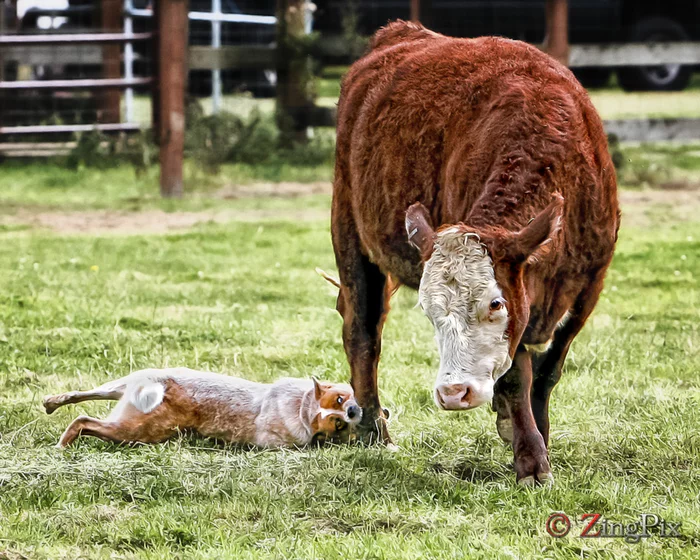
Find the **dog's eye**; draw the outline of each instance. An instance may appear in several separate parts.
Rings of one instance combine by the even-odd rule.
[[[342,404],[343,402],[343,398],[342,396],[338,396],[337,400],[337,404]]]
[[[345,425],[345,422],[342,420],[338,418],[335,421],[335,427],[337,431],[339,431],[343,429]]]

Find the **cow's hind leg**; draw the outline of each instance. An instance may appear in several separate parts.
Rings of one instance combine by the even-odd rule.
[[[532,410],[538,429],[542,436],[546,445],[548,445],[550,427],[548,409],[551,392],[561,378],[562,368],[572,342],[581,330],[596,304],[603,287],[603,279],[605,271],[599,272],[595,280],[578,296],[568,317],[561,327],[556,331],[550,347],[546,353],[537,356],[534,366],[534,374],[531,396]]]
[[[497,413],[496,426],[498,435],[505,443],[513,443],[513,427],[511,418],[508,411],[507,402],[504,396],[499,394],[494,394],[492,405],[492,409]]]

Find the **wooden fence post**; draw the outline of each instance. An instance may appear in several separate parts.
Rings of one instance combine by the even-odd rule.
[[[5,13],[4,6],[0,3],[0,35],[4,34],[5,30],[6,23],[5,18]],[[0,82],[4,81],[5,67],[5,61],[3,57],[2,49],[0,49]],[[0,98],[0,127],[2,127],[4,119],[3,114],[3,107],[7,104],[7,100],[1,97]]]
[[[567,0],[547,0],[546,5],[546,27],[545,36],[543,44],[543,50],[563,64],[568,66],[569,53],[568,30],[568,4]]]
[[[159,79],[160,73],[159,69],[160,49],[160,38],[158,32],[160,25],[160,10],[162,0],[154,0],[152,4],[153,15],[151,31],[153,32],[153,36],[149,44],[151,56],[150,65],[150,74],[154,77],[150,89],[151,94],[150,98],[151,102],[151,126],[153,137],[156,143],[160,142],[160,86]]]
[[[427,27],[432,26],[432,0],[411,0],[410,9],[410,18],[412,22],[419,23]]]
[[[120,112],[121,92],[117,89],[107,89],[99,94],[98,121],[102,123],[120,123]],[[122,0],[101,0],[101,23],[102,31],[115,32],[121,31],[122,25]],[[102,77],[108,79],[119,79],[121,75],[121,46],[117,44],[107,44],[102,46]]]
[[[187,69],[188,17],[187,0],[156,0],[158,4],[157,22],[158,44],[158,85],[156,93],[158,98],[155,104],[159,113],[157,119],[160,150],[160,186],[162,197],[180,197],[183,193],[183,168],[185,121],[185,97]]]
[[[305,0],[277,0],[276,10],[277,22],[277,58],[276,62],[277,78],[276,118],[280,134],[281,144],[288,147],[294,143],[307,141],[307,116],[313,108],[313,101],[309,88],[311,78],[308,57],[300,50],[300,43],[305,34]]]

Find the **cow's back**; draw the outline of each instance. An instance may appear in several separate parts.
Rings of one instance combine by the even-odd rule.
[[[417,254],[407,242],[403,224],[406,208],[418,200],[430,210],[435,226],[467,220],[482,203],[492,206],[481,219],[493,210],[515,230],[525,225],[535,211],[545,207],[555,190],[563,194],[567,205],[566,215],[587,238],[596,227],[611,247],[601,247],[600,260],[612,252],[617,224],[617,207],[614,176],[601,123],[587,96],[568,70],[536,49],[521,42],[497,38],[451,39],[405,22],[395,22],[377,33],[369,53],[352,66],[342,85],[338,114],[336,174],[334,186],[334,220],[353,220],[364,251],[380,267],[404,283],[417,288],[422,268]],[[504,186],[510,173],[524,173],[525,184]],[[585,243],[573,232],[567,241],[571,252]],[[594,199],[596,212],[587,212],[580,207]],[[582,228],[581,219],[600,222]]]

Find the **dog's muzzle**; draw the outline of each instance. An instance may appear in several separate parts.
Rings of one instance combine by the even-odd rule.
[[[359,406],[355,405],[350,405],[346,410],[346,415],[348,419],[348,422],[352,423],[356,423],[360,421],[362,417],[362,410]]]

